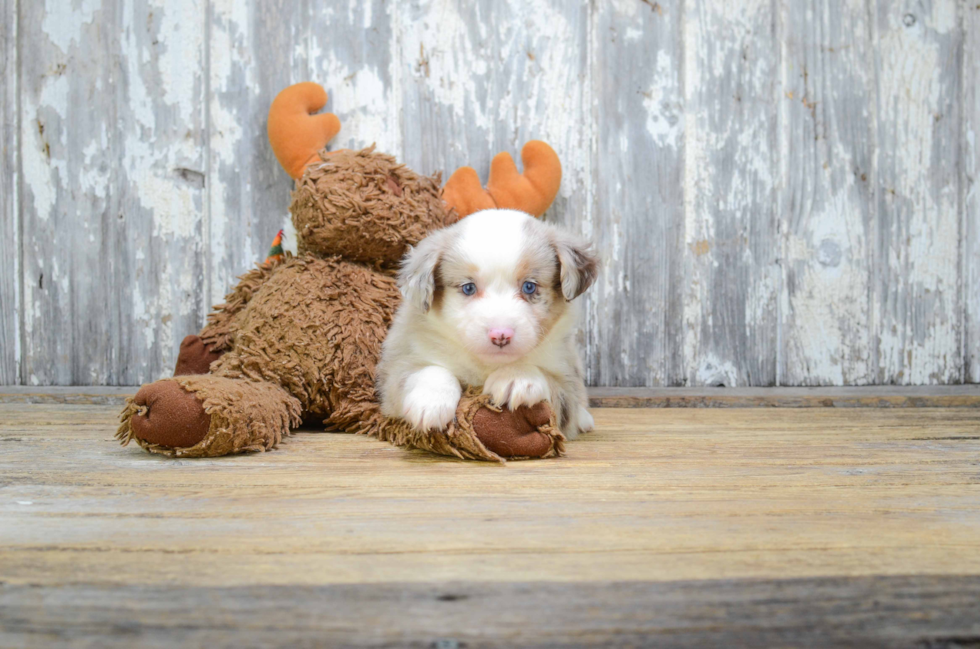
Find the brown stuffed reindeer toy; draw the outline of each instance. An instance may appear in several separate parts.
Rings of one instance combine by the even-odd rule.
[[[550,205],[560,186],[561,168],[555,152],[544,142],[528,142],[521,153],[525,172],[520,175],[508,153],[495,157],[486,190],[471,167],[458,170],[440,191],[439,176],[423,177],[373,148],[327,152],[324,146],[340,130],[339,120],[332,114],[312,115],[326,104],[326,93],[315,83],[301,83],[285,89],[271,105],[268,127],[270,141],[280,163],[296,181],[290,209],[298,240],[298,253],[268,260],[244,275],[223,304],[216,306],[201,334],[183,340],[174,377],[143,386],[124,408],[117,437],[124,445],[132,439],[149,452],[182,457],[205,457],[272,449],[301,422],[322,422],[329,430],[369,434],[393,443],[461,458],[500,461],[504,458],[560,456],[564,439],[546,402],[512,411],[497,409],[473,387],[461,398],[454,422],[441,432],[423,432],[380,415],[373,378],[385,335],[401,298],[394,277],[403,254],[429,233],[481,209],[496,207],[519,209],[538,216]]]

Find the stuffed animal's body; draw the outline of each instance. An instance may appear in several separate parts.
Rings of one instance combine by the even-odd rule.
[[[244,451],[269,450],[303,421],[322,422],[330,430],[370,434],[394,443],[472,459],[499,460],[504,457],[544,457],[561,453],[563,439],[546,404],[509,411],[493,407],[476,385],[460,401],[456,419],[445,431],[423,432],[381,415],[375,392],[375,371],[384,339],[401,298],[393,274],[402,255],[427,234],[482,206],[525,200],[544,211],[557,190],[554,153],[544,143],[530,143],[524,148],[525,175],[519,175],[498,156],[486,192],[468,167],[456,172],[442,193],[438,177],[423,177],[373,149],[327,153],[321,149],[340,127],[333,115],[310,115],[324,104],[327,96],[316,84],[298,84],[281,93],[270,111],[269,132],[278,159],[298,180],[290,209],[297,234],[298,254],[267,261],[248,273],[214,312],[199,336],[189,336],[182,345],[174,376],[143,387],[125,408],[118,436],[124,443],[134,439],[149,451],[185,457],[215,456]]]

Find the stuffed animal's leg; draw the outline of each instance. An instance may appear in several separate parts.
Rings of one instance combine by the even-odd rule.
[[[527,458],[543,458],[563,455],[564,451],[564,437],[557,427],[552,410],[546,402],[541,402],[533,406],[521,406],[513,410],[496,408],[489,404],[481,404],[472,414],[471,425],[476,435],[489,450],[502,457],[510,459]],[[457,425],[462,427],[466,423],[465,415],[461,423],[457,414]]]
[[[181,344],[173,376],[200,374],[209,374],[210,364],[222,356],[223,351],[215,350],[213,346],[205,343],[199,335],[189,335],[184,338]]]
[[[116,436],[124,445],[133,440],[150,452],[182,457],[214,457],[233,453],[271,450],[300,423],[300,402],[279,387],[271,383],[201,374],[174,377],[143,386],[124,408],[119,429]]]
[[[388,419],[375,410],[366,420],[371,425],[356,432],[367,432],[396,445],[422,449],[439,454],[474,460],[501,461],[508,459],[545,458],[563,455],[565,438],[559,430],[554,413],[546,402],[542,402],[532,407],[523,406],[513,410],[496,408],[488,395],[482,395],[480,389],[470,388],[462,395],[453,422],[443,431],[420,431],[412,428],[405,421]]]

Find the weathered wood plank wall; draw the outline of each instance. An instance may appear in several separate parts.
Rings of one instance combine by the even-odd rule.
[[[962,305],[958,278],[961,259],[960,239],[963,225],[959,210],[960,120],[960,72],[962,64],[962,45],[955,3],[902,1],[879,4],[874,18],[877,43],[875,61],[878,83],[877,140],[878,177],[876,203],[879,246],[875,256],[878,277],[876,291],[879,377],[891,377],[912,383],[949,382],[962,375]]]
[[[875,82],[871,20],[865,0],[826,2],[816,0],[783,13],[782,55],[783,59],[779,138],[781,187],[777,208],[785,226],[780,247],[783,259],[782,354],[780,361],[781,380],[793,384],[864,384],[877,382],[872,307],[874,224],[874,122]]]
[[[19,380],[19,366],[20,346],[18,326],[19,315],[19,276],[20,256],[17,196],[17,122],[18,118],[17,107],[17,0],[0,0],[0,66],[3,82],[0,92],[0,190],[0,385],[18,384]]]
[[[548,218],[593,236],[606,263],[600,281],[586,299],[581,334],[591,384],[620,386],[923,383],[980,382],[980,90],[980,8],[975,2],[856,0],[686,0],[482,0],[464,5],[448,0],[384,1],[90,0],[0,1],[0,64],[5,72],[0,105],[3,144],[0,172],[0,384],[135,384],[168,374],[182,335],[197,330],[237,276],[262,256],[286,214],[290,182],[276,164],[265,140],[265,114],[276,91],[308,78],[324,84],[344,127],[334,146],[378,145],[425,174],[470,163],[484,174],[493,154],[538,137],[553,143],[566,168],[562,191]]]
[[[134,383],[159,374],[184,333],[200,327],[207,303],[200,284],[207,261],[202,249],[205,228],[206,90],[205,3],[197,0],[169,0],[164,7],[141,2],[19,3],[20,213],[22,269],[20,379],[26,383]]]
[[[612,385],[664,385],[684,372],[682,325],[685,284],[683,280],[684,182],[683,148],[684,126],[682,69],[683,17],[679,10],[665,12],[637,2],[598,4],[593,29],[592,87],[595,98],[595,139],[594,198],[589,204],[589,229],[604,259],[605,268],[590,296],[587,323],[590,379]]]
[[[980,3],[976,3],[970,11],[970,4],[963,10],[964,18],[963,28],[964,42],[962,85],[964,113],[960,141],[963,147],[963,175],[960,189],[963,202],[963,221],[965,228],[965,244],[963,248],[962,285],[964,300],[964,377],[967,382],[980,383],[980,214]]]

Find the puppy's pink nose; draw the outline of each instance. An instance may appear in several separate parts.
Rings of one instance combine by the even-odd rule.
[[[489,332],[489,336],[492,343],[496,346],[503,348],[509,344],[514,334],[513,328],[492,328]]]

